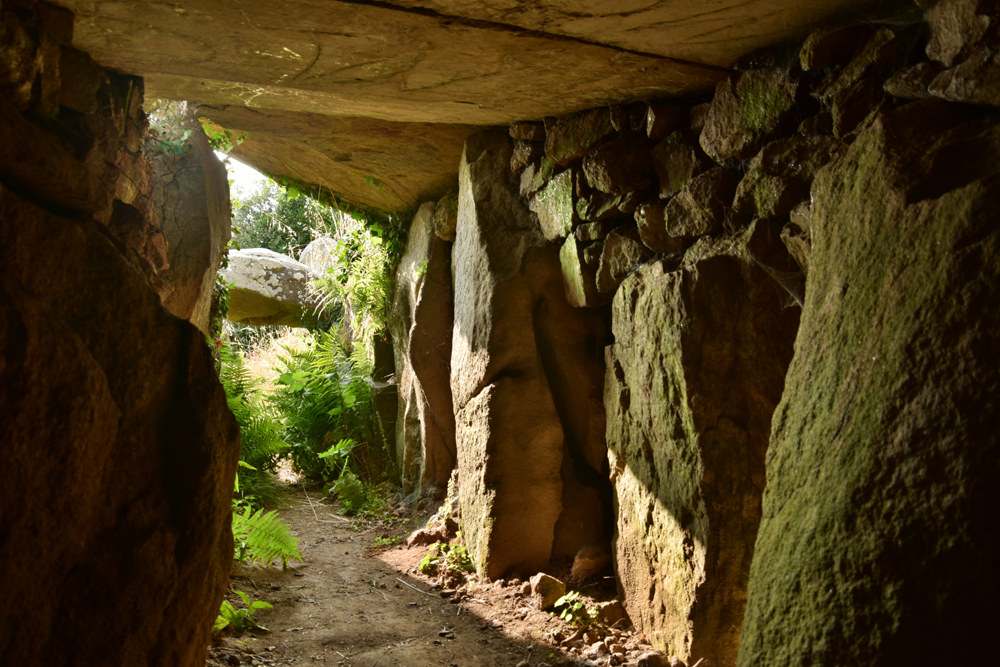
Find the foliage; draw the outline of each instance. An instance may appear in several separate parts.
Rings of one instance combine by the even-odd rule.
[[[402,536],[397,536],[387,537],[377,536],[374,541],[374,546],[377,548],[383,548],[395,545],[402,541]]]
[[[248,136],[246,132],[235,137],[233,131],[217,128],[210,124],[208,120],[204,118],[199,118],[203,130],[208,140],[209,145],[212,149],[228,155],[235,146],[242,144]]]
[[[418,565],[418,569],[423,573],[429,575],[437,574],[442,570],[453,573],[473,571],[473,564],[464,545],[451,545],[440,542],[436,542],[429,548],[428,552]],[[459,532],[458,537],[462,537]]]
[[[221,360],[220,379],[226,391],[227,402],[240,427],[241,439],[241,449],[240,460],[248,464],[239,468],[237,481],[241,496],[245,499],[253,498],[257,503],[274,502],[278,497],[278,490],[272,477],[278,460],[288,449],[282,437],[282,424],[279,413],[271,403],[267,401],[259,387],[261,382],[252,378],[246,365],[243,355],[228,345],[223,345],[220,350]]]
[[[323,305],[343,304],[342,308],[350,313],[350,322],[353,340],[365,344],[371,356],[371,344],[376,336],[386,336],[391,278],[392,258],[382,239],[372,233],[371,229],[355,222],[352,228],[343,232],[336,240],[335,251],[336,263],[329,273],[314,283],[324,295]]]
[[[264,567],[269,567],[275,562],[280,560],[284,569],[290,559],[302,560],[298,547],[298,539],[291,534],[289,526],[280,518],[274,510],[265,513],[262,508],[252,513],[252,507],[247,506],[242,514],[234,510],[232,527],[234,538],[235,560],[243,563],[258,564]]]
[[[553,614],[558,616],[565,621],[579,627],[584,627],[588,625],[596,619],[598,613],[596,609],[588,609],[582,600],[578,600],[580,593],[577,591],[569,591],[555,602]]]
[[[289,445],[293,465],[302,473],[329,481],[337,480],[349,467],[355,474],[370,480],[380,480],[391,473],[387,439],[377,415],[369,382],[372,366],[361,347],[349,348],[341,338],[339,329],[335,327],[331,332],[316,332],[314,344],[303,351],[287,350],[288,355],[280,358],[284,371],[277,380],[278,390],[272,397],[273,402],[285,417],[284,437]]]
[[[221,606],[219,614],[213,626],[213,633],[218,632],[232,626],[237,629],[244,629],[253,628],[265,630],[268,629],[259,623],[254,616],[255,612],[260,609],[273,608],[272,604],[259,600],[251,603],[247,594],[241,591],[234,591],[248,608],[244,609],[237,609],[225,599]]]
[[[295,196],[282,188],[274,181],[268,180],[251,193],[233,197],[233,230],[232,245],[237,248],[266,248],[282,254],[297,258],[303,249],[314,239],[335,233],[338,227],[338,213],[308,197]]]

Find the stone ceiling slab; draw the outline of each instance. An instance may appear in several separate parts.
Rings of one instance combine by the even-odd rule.
[[[392,121],[498,124],[637,99],[707,93],[726,72],[719,68],[646,55],[557,35],[547,35],[480,21],[471,21],[379,3],[358,3],[312,0],[274,1],[185,0],[173,3],[113,0],[96,2],[66,2],[77,14],[74,43],[103,65],[145,77],[148,95],[201,102],[373,118]]]
[[[457,188],[457,169],[466,137],[479,129],[473,126],[444,124],[400,123],[364,118],[348,118],[293,112],[228,106],[223,108],[201,107],[198,112],[224,128],[248,133],[248,139],[233,151],[234,156],[275,177],[286,177],[318,186],[336,194],[338,200],[387,212],[411,210],[426,200],[439,198],[449,190]]]

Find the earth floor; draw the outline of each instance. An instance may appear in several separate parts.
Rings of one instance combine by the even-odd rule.
[[[446,581],[421,573],[418,567],[430,546],[405,547],[406,536],[425,525],[437,507],[388,509],[377,517],[347,518],[338,513],[338,505],[320,499],[319,490],[296,484],[288,486],[287,506],[278,511],[299,537],[304,563],[292,562],[288,568],[235,565],[227,598],[236,607],[243,607],[234,591],[245,591],[252,600],[264,600],[274,607],[257,611],[256,617],[268,630],[237,631],[231,628],[216,635],[206,665],[213,666],[262,665],[328,665],[368,667],[438,667],[490,667],[634,665],[649,648],[623,619],[609,626],[596,622],[582,629],[535,608],[521,581],[482,582],[472,573],[463,581]],[[588,609],[615,596],[614,580],[608,575],[575,587]]]

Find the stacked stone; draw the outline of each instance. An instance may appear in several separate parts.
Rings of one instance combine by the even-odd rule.
[[[608,448],[617,506],[615,560],[624,603],[634,623],[668,654],[729,664],[736,661],[763,491],[771,422],[791,359],[800,306],[807,305],[806,279],[811,267],[815,209],[818,205],[829,244],[829,213],[837,196],[813,190],[814,179],[828,167],[847,180],[861,146],[887,130],[912,138],[913,146],[903,150],[897,138],[886,150],[913,151],[914,168],[931,169],[931,157],[949,149],[912,134],[917,118],[939,119],[942,130],[982,118],[983,112],[931,99],[998,106],[998,13],[991,3],[974,0],[942,0],[928,9],[925,19],[833,25],[814,31],[801,46],[757,52],[741,59],[709,101],[646,103],[590,110],[537,122],[515,122],[508,130],[515,144],[511,167],[548,243],[558,243],[567,301],[580,308],[611,304],[615,344],[608,348],[605,392]],[[965,159],[925,180],[899,180],[887,187],[886,202],[902,187],[907,201],[922,201],[993,173],[988,140],[982,147],[961,143]],[[759,634],[747,652],[751,662],[768,663]],[[760,562],[761,590],[779,566]],[[825,251],[820,270],[829,275],[839,260]],[[838,275],[817,278],[826,289],[848,279]],[[758,610],[782,605],[760,594]],[[784,538],[776,531],[771,537],[776,551]],[[855,191],[866,192],[869,182],[855,182]],[[814,315],[816,331],[824,330],[820,315]]]

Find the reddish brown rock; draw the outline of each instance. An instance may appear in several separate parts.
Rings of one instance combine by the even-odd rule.
[[[807,118],[801,122],[798,129],[798,134],[806,136],[829,136],[833,134],[833,118],[831,112],[825,111]]]
[[[811,249],[810,231],[808,227],[804,227],[795,222],[789,222],[782,228],[780,236],[789,253],[794,259],[803,272],[808,272]]]
[[[644,189],[652,183],[652,172],[649,153],[648,140],[641,134],[628,134],[623,137],[603,143],[589,150],[583,160],[583,171],[590,187],[602,192],[617,195]]]
[[[809,198],[809,189],[816,172],[823,166],[834,159],[844,145],[834,138],[814,137],[792,137],[767,144],[751,162],[737,188],[733,204],[734,211],[741,216],[768,218],[786,215],[800,202]]]
[[[614,292],[629,273],[653,256],[653,251],[643,243],[637,225],[622,225],[607,236],[603,241],[596,283],[599,292],[610,294]]]
[[[929,31],[926,52],[931,59],[939,62],[946,67],[950,67],[970,55],[974,47],[986,36],[995,37],[998,16],[1000,12],[995,3],[988,0],[942,0],[927,9],[925,16]]]
[[[787,132],[794,128],[796,100],[799,84],[782,68],[745,71],[738,77],[727,78],[718,84],[714,98],[708,111],[700,138],[700,144],[707,155],[720,164],[724,164],[753,157],[768,139],[779,133]]]
[[[877,78],[883,81],[887,74],[900,66],[912,48],[917,32],[913,29],[897,29],[884,26],[877,29],[858,53],[829,84],[815,93],[818,98],[827,101],[834,99],[867,78]]]
[[[843,137],[852,132],[867,117],[878,110],[885,98],[882,81],[875,77],[867,77],[833,95],[831,102],[831,110],[834,136]]]
[[[227,171],[212,150],[194,114],[190,113],[180,122],[191,131],[191,150],[180,156],[159,154],[154,157],[154,174],[153,206],[166,242],[168,268],[160,273],[165,285],[161,293],[165,307],[179,317],[190,321],[207,334],[209,329],[210,310],[216,275],[231,235],[231,217]]]
[[[970,55],[960,64],[937,75],[928,86],[928,90],[933,96],[956,102],[979,104],[987,104],[993,106],[1000,106],[1000,64],[997,63],[996,47],[981,46],[974,49]]]
[[[530,163],[537,162],[544,154],[544,148],[541,142],[535,141],[515,140],[514,149],[511,160],[510,167],[512,171],[519,172]]]
[[[102,82],[102,77],[100,69],[87,54],[68,46],[63,46],[60,50],[60,59],[59,63],[60,83],[58,94],[58,104],[82,113],[94,113],[98,108],[97,94]]]
[[[509,129],[509,133],[512,138],[516,140],[539,142],[544,142],[545,138],[545,129],[543,123],[533,122],[515,122],[510,124]]]
[[[396,423],[396,461],[401,473],[404,493],[431,494],[445,489],[457,459],[454,416],[450,388],[449,366],[451,353],[453,318],[451,276],[451,244],[437,235],[434,224],[436,205],[429,201],[420,208],[409,228],[406,249],[396,269],[393,306],[389,319],[396,361],[396,378],[400,399]]]
[[[537,609],[544,610],[553,607],[556,601],[566,593],[566,587],[565,583],[547,574],[541,572],[531,577],[530,581],[532,598]]]
[[[548,246],[519,194],[508,164],[512,148],[505,133],[484,132],[469,138],[460,170],[459,222],[454,250],[455,284],[455,324],[451,362],[451,385],[456,417],[463,536],[478,572],[492,579],[511,574],[525,575],[540,571],[552,557],[571,556],[583,545],[601,537],[610,499],[602,473],[605,458],[603,407],[596,392],[604,368],[593,341],[604,341],[604,326],[599,313],[569,305],[557,247]]]
[[[686,187],[694,177],[713,165],[696,141],[689,140],[685,132],[674,132],[653,148],[650,158],[659,180],[659,197],[664,200],[671,197]]]
[[[547,131],[545,146],[545,154],[559,164],[565,166],[572,160],[583,156],[596,143],[616,131],[612,123],[612,112],[606,107],[563,116],[558,118]]]

